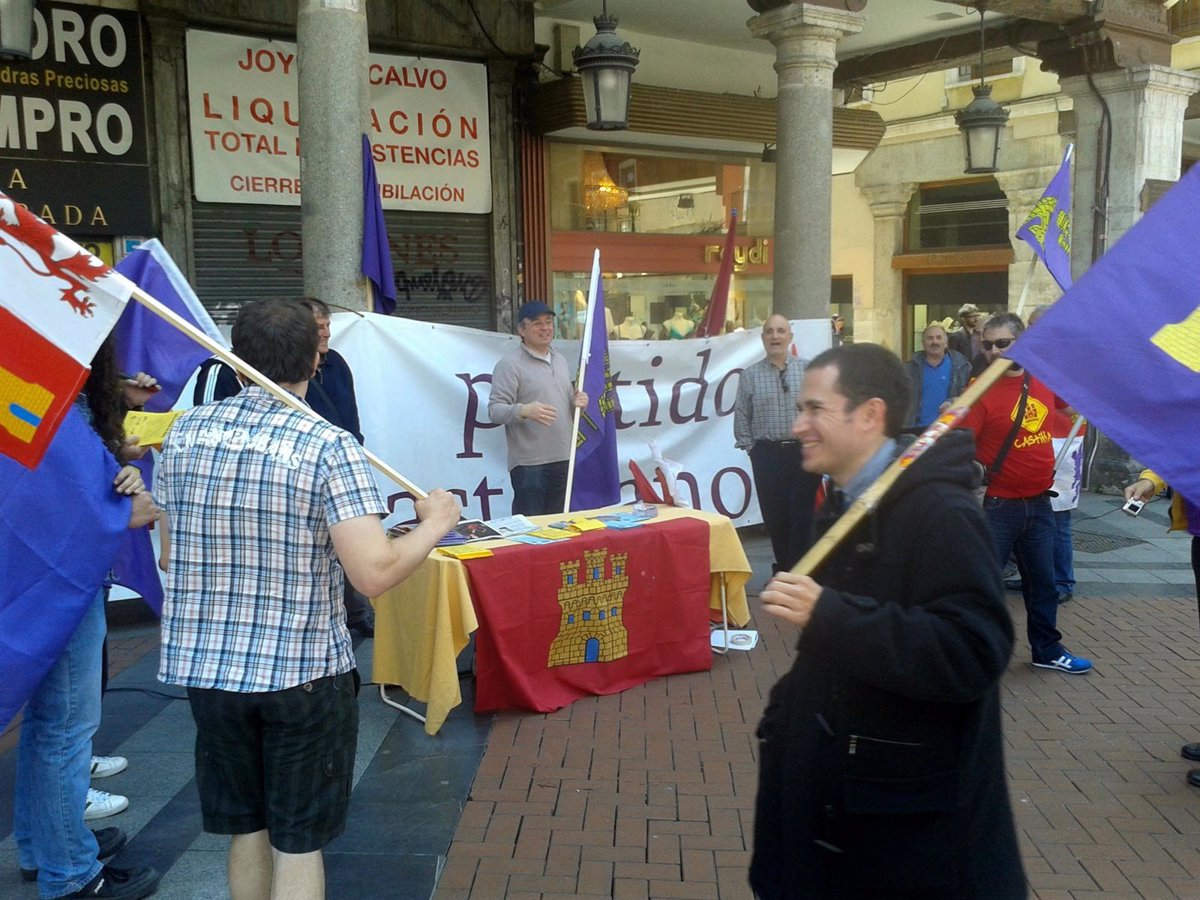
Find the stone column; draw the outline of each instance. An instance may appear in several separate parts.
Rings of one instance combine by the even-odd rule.
[[[492,276],[493,320],[497,331],[512,333],[516,309],[520,301],[517,286],[517,243],[519,231],[517,150],[514,141],[515,130],[512,124],[515,120],[514,93],[515,63],[502,59],[491,59],[488,63],[490,148],[492,181]]]
[[[1098,255],[1111,245],[1141,217],[1140,195],[1147,179],[1178,180],[1180,174],[1184,112],[1190,96],[1200,88],[1200,79],[1194,74],[1157,65],[1145,65],[1092,75],[1095,91],[1085,75],[1060,78],[1061,87],[1074,101],[1077,140],[1075,170],[1072,192],[1072,278],[1080,277]],[[1106,163],[1104,145],[1107,130],[1101,125],[1106,104],[1112,123],[1112,145],[1108,154],[1109,193],[1105,221],[1091,214],[1098,202],[1098,183]],[[1093,242],[1097,227],[1101,229],[1101,240]]]
[[[1008,202],[1009,232],[1014,253],[1014,262],[1009,266],[1008,287],[1008,309],[1017,312],[1026,278],[1030,278],[1030,286],[1021,315],[1026,320],[1034,307],[1055,302],[1062,292],[1044,265],[1039,262],[1033,265],[1031,277],[1031,263],[1035,257],[1033,249],[1026,241],[1016,237],[1016,232],[1025,222],[1061,164],[1062,148],[1055,149],[1047,147],[1046,158],[1055,160],[1052,164],[998,172],[995,177]]]
[[[866,18],[861,14],[805,2],[797,2],[763,12],[748,22],[753,36],[770,41],[776,48],[775,70],[778,74],[776,187],[773,310],[791,318],[823,318],[829,315],[831,272],[832,134],[833,89],[832,80],[838,38],[861,31]]]
[[[854,331],[856,341],[878,343],[906,356],[901,346],[903,322],[903,273],[892,266],[893,257],[904,251],[904,232],[908,206],[917,184],[902,182],[894,184],[859,187],[867,201],[874,219],[874,288],[871,308],[855,309]]]
[[[155,184],[161,217],[158,237],[187,278],[194,284],[195,275],[192,230],[192,193],[185,43],[185,22],[180,16],[152,13],[147,16],[150,41],[150,82],[153,88],[155,159]]]
[[[360,271],[363,223],[361,137],[368,125],[367,75],[368,42],[365,0],[300,0],[297,23],[302,192],[301,196],[304,291],[308,294],[336,307],[365,310],[367,293]]]

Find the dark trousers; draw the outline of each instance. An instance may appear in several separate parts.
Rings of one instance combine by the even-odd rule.
[[[799,441],[757,441],[749,452],[755,487],[762,515],[772,543],[775,570],[790,570],[812,544],[812,526],[816,493],[820,483],[820,476],[803,471],[802,453]]]
[[[514,515],[527,515],[560,514],[564,512],[566,482],[568,461],[564,461],[528,466],[516,466],[509,471],[514,494],[512,509]]]
[[[1056,536],[1053,510],[1048,497],[1040,497],[1015,499],[986,497],[983,505],[985,516],[992,534],[996,557],[1000,567],[1014,552],[1022,582],[1022,591],[1027,614],[1027,634],[1034,663],[1055,660],[1063,651],[1061,636],[1056,624],[1058,605],[1054,573],[1054,548]]]

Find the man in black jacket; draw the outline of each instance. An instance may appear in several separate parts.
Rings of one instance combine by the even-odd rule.
[[[953,431],[927,451],[812,575],[778,573],[761,595],[765,611],[801,628],[793,668],[774,687],[760,727],[760,770],[750,882],[758,898],[1024,898],[1027,894],[1005,779],[998,684],[1011,655],[1014,637],[985,521],[972,494],[974,448],[969,434]],[[820,533],[905,449],[897,441],[909,399],[908,379],[898,358],[877,345],[854,344],[828,350],[808,364],[792,432],[802,444],[805,470],[829,474],[833,485],[816,525]]]

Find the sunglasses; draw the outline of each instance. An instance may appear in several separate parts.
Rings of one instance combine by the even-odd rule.
[[[779,371],[780,388],[783,393],[788,393],[790,389],[787,379],[787,370],[785,369]]]
[[[988,351],[994,348],[1002,350],[1007,349],[1015,340],[1015,338],[1003,338],[992,341],[986,340],[981,340],[981,346],[983,350]]]

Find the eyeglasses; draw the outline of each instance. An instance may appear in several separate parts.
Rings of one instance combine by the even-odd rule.
[[[787,371],[786,368],[779,371],[780,388],[783,393],[788,393],[790,389],[787,379]]]
[[[994,348],[1002,350],[1007,349],[1015,340],[1015,338],[1003,338],[992,341],[986,340],[981,340],[981,346],[983,350],[988,351]]]

